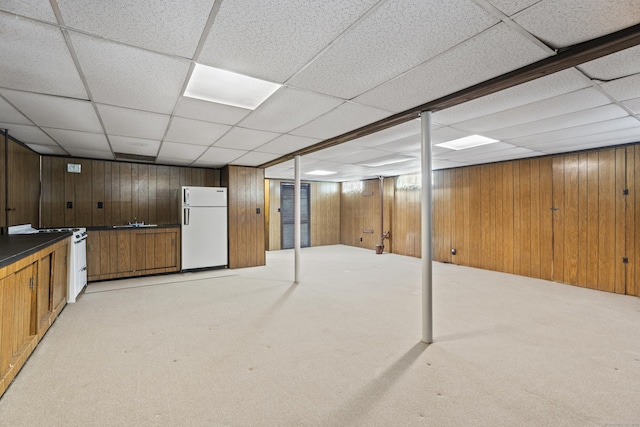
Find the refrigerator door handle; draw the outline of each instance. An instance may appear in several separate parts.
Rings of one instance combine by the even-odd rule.
[[[185,205],[190,205],[190,195],[188,187],[183,189],[184,192],[183,197],[183,201]]]
[[[184,216],[183,214],[184,221],[184,225],[189,225],[190,215],[190,209],[188,208],[184,208]]]

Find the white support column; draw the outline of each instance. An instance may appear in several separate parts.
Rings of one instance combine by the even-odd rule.
[[[422,342],[429,344],[433,342],[433,325],[432,296],[432,164],[431,127],[432,113],[429,111],[421,112],[421,129],[422,155],[421,168],[422,172],[421,193],[421,247],[422,269]]]
[[[301,236],[301,214],[300,209],[301,205],[300,200],[301,196],[300,171],[300,156],[295,156],[294,162],[295,166],[294,173],[295,177],[294,188],[294,242],[295,264],[294,283],[298,285],[300,277],[300,258]]]

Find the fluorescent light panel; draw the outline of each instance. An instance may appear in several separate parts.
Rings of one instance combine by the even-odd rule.
[[[456,139],[434,145],[454,150],[461,150],[493,143],[498,142],[498,140],[493,139],[479,135],[473,135],[465,137]]]
[[[313,170],[315,171],[311,171],[304,174],[309,175],[314,175],[323,176],[335,174],[338,172],[319,170]]]
[[[236,73],[199,64],[196,64],[188,84],[184,92],[184,96],[227,105],[253,110],[273,94],[281,85],[273,83]]]

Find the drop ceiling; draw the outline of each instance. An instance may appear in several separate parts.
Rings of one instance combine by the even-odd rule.
[[[246,0],[196,0],[187,2],[148,0],[26,0],[18,2],[0,0],[0,128],[41,154],[115,160],[114,152],[156,157],[156,163],[218,168],[227,164],[259,166],[280,157],[547,58],[572,45],[600,37],[640,23],[640,6],[630,0],[451,0],[352,0],[255,2]],[[640,141],[640,47],[634,47],[433,113],[433,144],[476,134],[498,139],[499,143],[458,151],[433,147],[433,165],[436,169],[544,155]],[[302,172],[325,170],[337,172],[321,180],[343,181],[416,172],[420,170],[420,124],[418,119],[302,157]],[[255,110],[202,101],[182,96],[196,62],[283,85]],[[266,168],[266,177],[293,179],[292,160]]]

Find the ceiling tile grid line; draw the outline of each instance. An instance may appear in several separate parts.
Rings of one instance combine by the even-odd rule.
[[[477,4],[483,8],[488,12],[503,22],[533,43],[537,45],[542,49],[547,51],[550,54],[554,54],[558,51],[552,48],[524,28],[487,0],[472,0]]]

